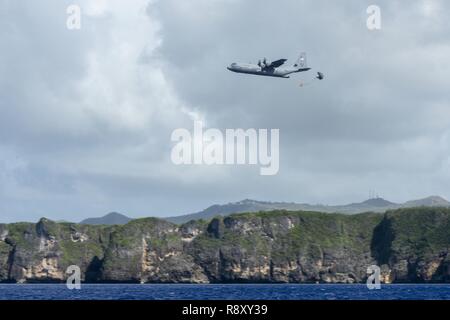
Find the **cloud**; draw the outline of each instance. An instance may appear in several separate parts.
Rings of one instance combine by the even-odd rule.
[[[399,1],[378,1],[382,11],[382,30],[373,33],[366,29],[366,9],[370,2],[282,1],[262,4],[258,1],[223,0],[163,1],[77,1],[82,10],[82,28],[78,31],[66,30],[66,8],[72,1],[5,1],[0,4],[0,30],[2,57],[0,61],[0,161],[2,172],[0,179],[1,221],[35,220],[42,216],[57,219],[77,220],[111,211],[122,211],[133,216],[170,215],[198,210],[213,203],[238,200],[243,198],[330,203],[362,200],[371,188],[395,202],[432,194],[448,195],[449,77],[447,37],[450,27],[444,14],[449,8],[444,1],[419,1],[408,5]],[[280,175],[261,178],[256,167],[176,167],[170,161],[170,133],[177,128],[192,128],[192,119],[203,119],[210,128],[280,128]],[[298,83],[312,79],[313,72],[295,75],[289,80],[242,76],[228,72],[225,67],[235,61],[250,62],[262,58],[295,60],[301,51],[306,51],[313,71],[324,71],[326,80],[301,88]]]

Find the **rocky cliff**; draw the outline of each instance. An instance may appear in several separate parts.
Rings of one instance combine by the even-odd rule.
[[[390,211],[385,214],[369,213],[350,216],[346,215],[309,212],[276,211],[233,215],[225,218],[215,218],[210,221],[193,221],[180,225],[153,218],[134,220],[123,226],[95,226],[53,222],[42,218],[37,224],[23,223],[0,225],[0,282],[62,282],[69,276],[64,271],[71,265],[77,265],[81,268],[83,281],[90,282],[180,283],[239,282],[301,282],[352,283],[365,281],[367,266],[378,265],[382,268],[382,281],[387,282],[449,282],[450,209],[440,208],[413,208]]]

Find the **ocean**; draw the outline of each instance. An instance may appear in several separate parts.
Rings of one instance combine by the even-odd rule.
[[[409,284],[382,285],[380,290],[370,290],[364,285],[287,284],[210,284],[206,285],[156,284],[82,284],[80,290],[69,290],[65,285],[57,284],[0,284],[0,300],[450,300],[450,284],[441,285]]]

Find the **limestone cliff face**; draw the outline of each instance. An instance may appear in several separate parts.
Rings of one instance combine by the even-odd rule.
[[[202,231],[194,225],[187,224],[181,227],[158,219],[149,218],[132,221],[126,225],[119,227],[112,233],[110,246],[106,250],[102,276],[102,281],[127,282],[155,282],[202,283],[209,282],[201,266],[194,263],[194,257],[186,252],[186,248],[192,239]]]
[[[53,222],[42,218],[37,224],[23,223],[0,225],[0,282],[62,282],[69,276],[65,272],[68,266],[77,265],[81,268],[83,281],[94,282],[179,283],[293,282],[352,283],[365,282],[367,267],[378,264],[382,271],[382,282],[446,282],[450,280],[448,249],[450,242],[450,209],[431,208],[393,210],[385,214],[370,213],[351,216],[347,215],[282,211],[234,215],[226,218],[216,218],[210,221],[192,221],[181,226],[153,218],[135,220],[123,226],[92,226]]]
[[[449,254],[450,232],[450,209],[416,208],[418,209],[403,209],[388,213],[375,228],[371,248],[373,255],[382,269],[387,282],[450,282],[450,258]]]
[[[354,216],[335,215],[315,213],[294,213],[282,212],[239,215],[222,219],[214,219],[209,225],[206,233],[194,241],[192,250],[198,264],[203,267],[211,281],[222,282],[308,282],[349,283],[360,282],[365,278],[367,267],[375,262],[370,253],[371,231],[383,216],[371,214]]]
[[[65,271],[69,265],[77,265],[81,268],[84,281],[95,281],[100,277],[99,272],[105,248],[109,239],[109,232],[107,228],[68,224],[59,224],[42,218],[37,224],[27,223],[19,223],[4,225],[0,225],[0,281],[5,282],[60,282],[67,278]]]

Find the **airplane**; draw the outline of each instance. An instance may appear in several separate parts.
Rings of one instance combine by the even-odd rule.
[[[287,59],[280,59],[269,63],[265,57],[261,63],[261,59],[257,65],[253,64],[232,63],[227,69],[233,72],[263,76],[277,77],[282,78],[289,78],[288,74],[289,75],[294,73],[303,72],[311,70],[307,65],[306,53],[301,53],[301,54],[297,61],[292,67],[279,68],[286,63]],[[325,77],[321,72],[317,77],[320,81]]]

